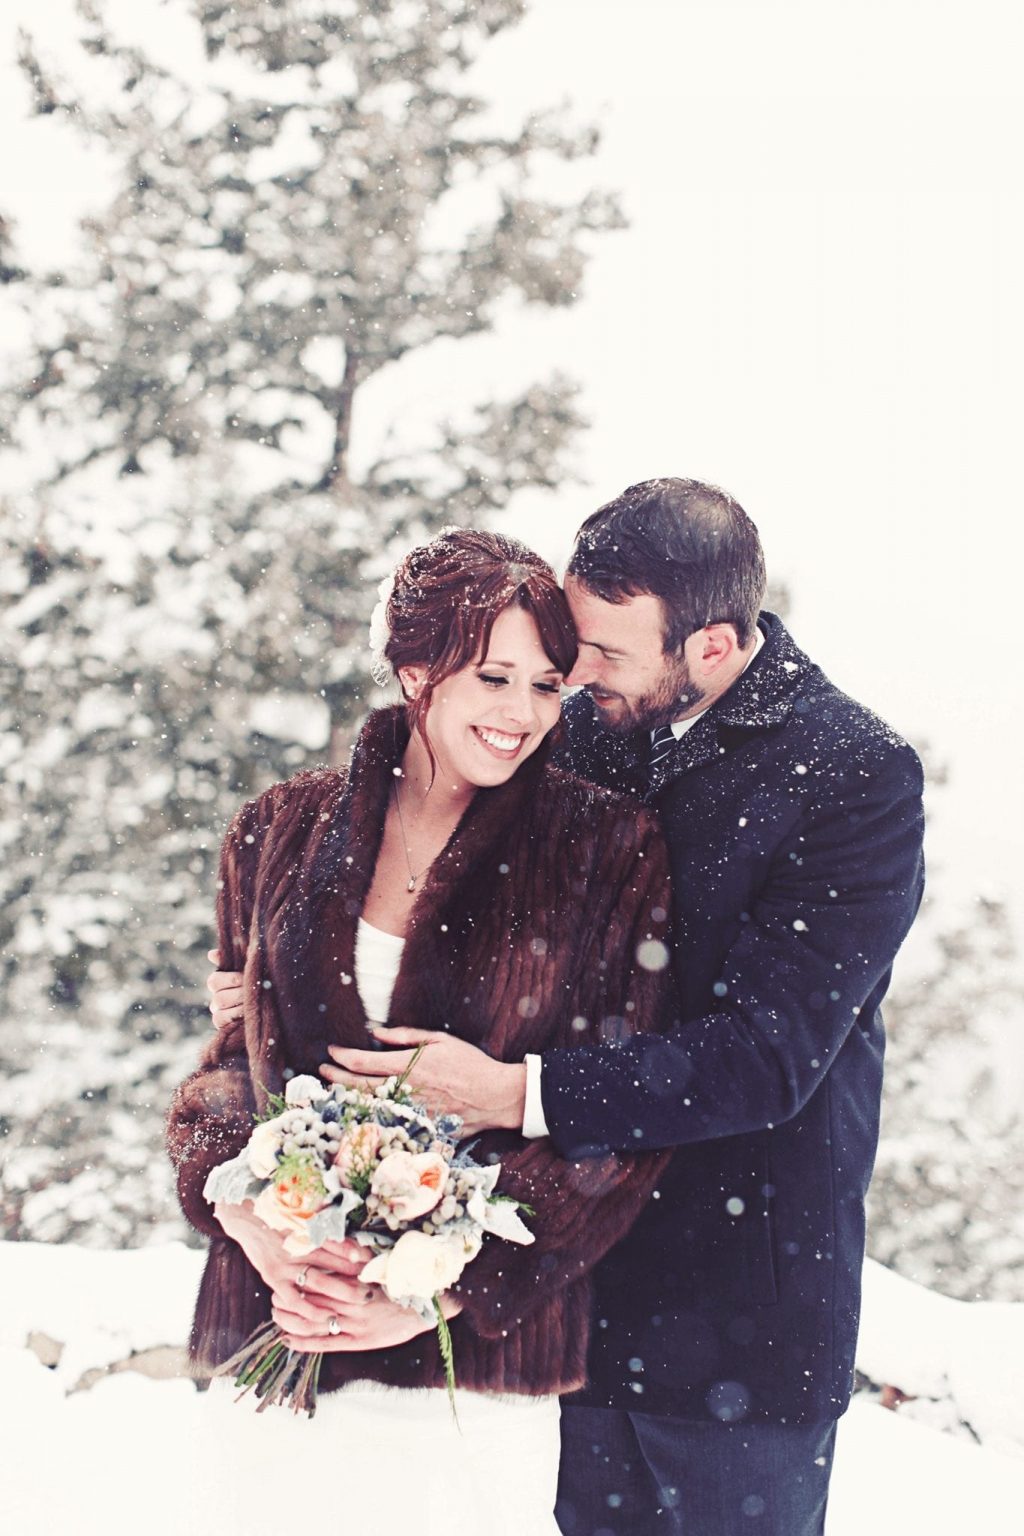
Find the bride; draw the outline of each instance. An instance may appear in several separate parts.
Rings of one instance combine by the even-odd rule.
[[[218,1469],[231,1468],[231,1528],[240,1530],[275,1501],[273,1461],[286,1445],[316,1459],[314,1481],[348,1518],[406,1515],[426,1536],[455,1529],[532,1536],[553,1534],[558,1450],[558,1395],[583,1385],[589,1328],[589,1271],[630,1226],[654,1188],[666,1155],[592,1157],[573,1164],[515,1131],[486,1133],[474,1145],[475,1160],[501,1162],[499,1190],[531,1206],[532,1247],[488,1243],[441,1304],[452,1329],[461,1435],[453,1427],[436,1339],[428,1325],[358,1278],[366,1251],[329,1243],[302,1262],[245,1206],[207,1205],[201,1192],[210,1169],[240,1151],[258,1114],[291,1074],[329,1072],[331,1047],[365,1045],[368,1027],[386,1022],[454,1032],[502,1060],[660,1027],[667,1004],[667,970],[637,959],[666,954],[668,873],[661,837],[645,812],[548,765],[548,749],[559,722],[560,686],[575,662],[576,640],[567,605],[550,568],[523,545],[495,534],[450,528],[405,557],[386,603],[382,656],[398,677],[404,703],[369,716],[347,771],[303,772],[241,808],[223,841],[218,898],[219,953],[224,969],[244,970],[244,1017],[208,1042],[197,1070],[177,1090],[168,1117],[168,1143],[186,1216],[211,1242],[192,1329],[191,1352],[198,1374],[208,1373],[272,1316],[296,1349],[324,1352],[316,1428],[277,1407],[258,1417],[218,1382],[207,1398],[218,1419]],[[509,1125],[522,1124],[519,1104],[510,1106]]]

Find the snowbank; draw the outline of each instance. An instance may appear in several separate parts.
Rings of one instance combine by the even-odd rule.
[[[984,1446],[1011,1455],[1024,1456],[1024,1304],[966,1302],[945,1297],[906,1280],[881,1265],[868,1260],[864,1269],[864,1303],[858,1350],[858,1368],[876,1384],[890,1383],[917,1401],[902,1406],[900,1416],[926,1418],[932,1422],[960,1423]]]
[[[75,1246],[32,1243],[1,1243],[0,1248],[0,1349],[24,1352],[29,1335],[42,1335],[62,1346],[59,1363],[47,1374],[62,1393],[73,1392],[84,1373],[108,1367],[133,1355],[168,1346],[181,1348],[186,1340],[204,1255],[179,1243],[134,1250],[95,1250]]]
[[[5,1381],[6,1419],[2,1506],[9,1536],[40,1536],[62,1526],[80,1536],[114,1536],[143,1527],[148,1536],[243,1536],[252,1526],[216,1468],[231,1457],[231,1443],[263,1435],[268,1455],[291,1464],[289,1442],[299,1447],[309,1426],[286,1415],[256,1419],[248,1405],[211,1401],[177,1374],[203,1255],[180,1244],[116,1253],[28,1243],[0,1245],[0,1359]],[[866,1266],[860,1368],[875,1383],[893,1385],[917,1399],[887,1413],[869,1393],[858,1396],[840,1429],[827,1536],[860,1536],[870,1528],[927,1532],[929,1536],[958,1536],[971,1527],[992,1536],[1016,1536],[1024,1493],[1024,1306],[957,1302],[935,1295],[871,1263]],[[271,1508],[275,1487],[260,1491]]]

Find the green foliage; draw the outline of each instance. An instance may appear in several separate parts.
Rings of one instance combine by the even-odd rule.
[[[415,1049],[405,1070],[396,1080],[391,1095],[398,1103],[409,1104],[413,1102],[411,1093],[404,1087],[426,1047],[422,1044]]]
[[[255,1124],[261,1124],[276,1119],[288,1109],[287,1101],[284,1095],[279,1093],[268,1093],[264,1087],[266,1107],[262,1113],[254,1113],[253,1117]]]
[[[458,1424],[455,1394],[456,1384],[453,1347],[449,1325],[443,1313],[440,1297],[435,1296],[434,1303],[439,1348],[444,1369],[446,1387],[453,1416]]]

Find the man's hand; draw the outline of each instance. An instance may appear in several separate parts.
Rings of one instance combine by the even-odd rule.
[[[210,1009],[214,1026],[220,1030],[243,1015],[243,975],[238,972],[224,972],[216,969],[207,979],[206,985],[211,994]],[[219,966],[220,952],[215,949],[208,952],[208,958],[215,967]]]
[[[405,1028],[375,1028],[373,1034],[387,1046],[424,1047],[407,1083],[434,1115],[453,1114],[462,1118],[465,1138],[494,1127],[521,1130],[525,1105],[526,1064],[500,1063],[468,1043],[445,1033]],[[375,1088],[383,1078],[404,1073],[413,1058],[413,1050],[370,1051],[328,1046],[332,1062],[320,1065],[320,1075],[327,1081],[352,1087]]]
[[[373,1030],[377,1038],[391,1047],[426,1046],[408,1082],[434,1115],[455,1114],[462,1118],[466,1138],[491,1128],[521,1129],[525,1105],[526,1065],[498,1062],[467,1042],[442,1032],[382,1028]],[[382,1079],[404,1072],[412,1058],[412,1050],[369,1051],[329,1046],[332,1063],[322,1065],[319,1072],[325,1081],[373,1089]],[[243,1014],[242,973],[215,970],[207,979],[213,1024],[222,1029]],[[213,965],[219,965],[219,951],[211,950],[207,956]]]

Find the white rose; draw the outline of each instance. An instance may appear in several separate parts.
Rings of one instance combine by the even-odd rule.
[[[322,1102],[328,1097],[328,1092],[320,1080],[310,1075],[298,1075],[288,1081],[285,1091],[285,1101],[291,1107],[305,1107]]]
[[[258,1178],[269,1178],[275,1173],[277,1166],[277,1154],[280,1149],[282,1139],[281,1116],[272,1120],[264,1122],[255,1127],[246,1149],[246,1157],[251,1172]]]
[[[415,1231],[403,1233],[394,1246],[372,1259],[360,1273],[360,1281],[380,1283],[392,1301],[407,1299],[427,1300],[446,1290],[457,1281],[466,1265],[479,1252],[479,1241],[459,1236],[433,1236]]]

